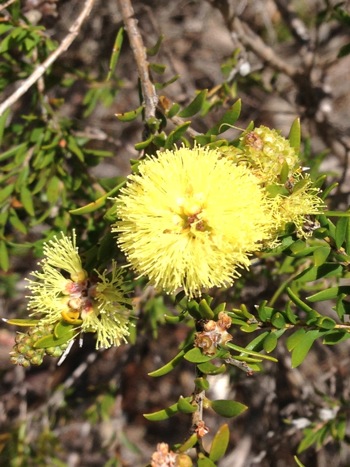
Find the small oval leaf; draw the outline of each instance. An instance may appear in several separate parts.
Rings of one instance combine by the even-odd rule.
[[[185,353],[184,358],[188,361],[192,363],[200,363],[207,362],[211,360],[216,356],[214,355],[210,355],[210,356],[203,354],[201,350],[197,347],[195,347]]]
[[[194,115],[200,111],[205,100],[207,95],[208,90],[206,89],[201,91],[200,91],[190,104],[181,111],[179,113],[179,117],[184,118],[192,117]]]
[[[119,121],[126,122],[130,122],[134,120],[140,115],[144,108],[143,104],[136,109],[131,111],[120,113],[115,114]]]
[[[223,457],[227,449],[229,443],[230,433],[228,425],[224,423],[217,431],[212,442],[211,449],[210,447],[209,457],[212,461],[216,462]]]
[[[159,377],[164,375],[168,373],[174,369],[179,362],[183,359],[186,352],[186,351],[187,350],[183,349],[170,361],[166,364],[160,368],[152,372],[148,373],[149,376],[154,377]]]
[[[211,406],[214,411],[221,416],[229,418],[238,416],[239,415],[249,408],[245,405],[239,402],[227,400],[215,400],[210,403]]]
[[[143,415],[147,420],[152,421],[162,421],[167,419],[173,416],[179,412],[178,408],[178,404],[177,403],[172,405],[165,409],[155,412],[147,414],[143,414]]]
[[[177,405],[179,412],[185,413],[190,414],[188,413],[193,413],[197,410],[197,406],[192,404],[191,402],[191,398],[189,397],[184,398],[183,396],[180,396]]]

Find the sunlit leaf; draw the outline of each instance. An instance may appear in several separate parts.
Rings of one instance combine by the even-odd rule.
[[[239,415],[248,409],[249,408],[245,405],[239,402],[228,400],[215,400],[210,403],[211,408],[217,413],[222,416],[228,418],[235,417]]]
[[[182,349],[173,359],[166,364],[160,368],[156,370],[149,373],[148,374],[149,376],[154,377],[159,377],[164,375],[168,373],[174,369],[183,359],[186,352],[186,349]]]
[[[234,125],[238,119],[240,115],[241,109],[241,102],[239,99],[231,108],[231,109],[226,112],[216,125],[207,132],[206,135],[217,135],[222,133]]]
[[[184,413],[194,413],[197,409],[197,405],[195,404],[194,406],[191,402],[191,398],[189,397],[184,397],[180,396],[180,397],[177,404],[178,411]]]
[[[112,52],[110,60],[108,73],[106,78],[106,82],[110,80],[114,72],[119,58],[122,45],[123,41],[123,37],[124,29],[120,28],[118,32],[114,43]]]
[[[200,111],[204,102],[206,98],[208,90],[207,92],[206,88],[205,90],[200,91],[190,104],[180,111],[178,115],[182,118],[186,118],[191,117]]]
[[[165,409],[156,412],[145,414],[142,415],[148,420],[151,421],[160,421],[165,420],[173,416],[179,412],[178,408],[178,404],[177,403],[172,405]]]
[[[229,443],[230,435],[230,431],[228,425],[224,424],[218,429],[213,439],[210,449],[209,453],[209,457],[212,461],[216,462],[223,457],[226,452]]]
[[[291,359],[292,361],[292,368],[295,368],[301,364],[304,360],[308,354],[315,340],[322,335],[319,330],[311,330],[313,331],[308,331],[303,335],[302,339],[298,340],[292,351]]]
[[[296,118],[293,122],[289,133],[288,138],[290,145],[294,148],[297,153],[299,153],[300,149],[301,139],[301,134],[300,119]]]

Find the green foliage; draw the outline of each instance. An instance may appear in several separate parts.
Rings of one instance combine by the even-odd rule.
[[[199,412],[214,414],[227,418],[238,417],[249,409],[249,405],[227,399],[210,399],[211,376],[229,375],[232,379],[241,371],[251,376],[278,362],[278,349],[283,345],[290,354],[292,369],[302,365],[315,344],[330,346],[346,341],[350,336],[350,325],[346,317],[350,314],[349,292],[350,238],[349,212],[330,211],[304,219],[305,238],[298,238],[293,225],[287,226],[275,248],[256,255],[252,264],[260,264],[260,272],[242,273],[235,283],[235,289],[191,300],[181,295],[169,298],[155,292],[144,299],[139,291],[145,289],[146,281],[128,272],[129,288],[139,295],[142,310],[132,331],[131,346],[144,334],[155,343],[167,325],[171,330],[181,327],[184,337],[174,356],[159,368],[148,373],[149,377],[160,378],[187,365],[194,371],[193,393],[180,397],[171,406],[143,415],[149,421],[164,421],[182,414],[194,417]],[[23,257],[31,248],[40,257],[43,243],[57,232],[76,230],[81,233],[83,249],[90,271],[107,268],[112,257],[122,258],[108,227],[119,215],[110,200],[125,186],[126,177],[97,178],[91,170],[106,159],[114,156],[110,151],[96,147],[89,135],[82,133],[76,122],[63,117],[64,99],[51,99],[50,94],[55,87],[69,89],[78,81],[84,83],[81,117],[86,118],[93,114],[98,105],[111,106],[124,83],[115,76],[125,34],[122,27],[116,35],[107,70],[94,75],[83,71],[52,68],[45,73],[43,88],[33,86],[28,93],[29,103],[13,119],[9,111],[0,116],[1,167],[0,182],[0,267],[5,272],[12,271],[14,258]],[[172,147],[200,145],[235,150],[241,148],[241,138],[254,129],[252,122],[237,136],[227,136],[241,118],[242,102],[237,97],[237,82],[228,79],[213,90],[198,90],[186,103],[172,102],[165,96],[161,96],[155,115],[146,121],[144,96],[140,96],[139,105],[116,115],[116,124],[128,125],[142,122],[145,130],[141,140],[133,144],[140,157],[131,161],[131,172],[137,173],[140,159]],[[14,82],[29,76],[57,46],[43,26],[33,26],[14,6],[11,13],[0,24],[1,51],[0,90],[6,90]],[[5,452],[14,465],[24,465],[27,457],[39,466],[49,458],[52,465],[63,465],[56,455],[58,441],[51,430],[41,434],[36,452],[27,443],[24,423],[11,434]],[[303,431],[304,436],[298,448],[298,455],[313,445],[320,449],[330,438],[340,443],[346,441],[347,406],[344,402],[330,419],[312,421]],[[182,443],[174,447],[177,453],[195,452],[198,467],[213,467],[225,454],[229,446],[230,428],[226,423],[215,432],[210,448],[203,449],[198,424],[192,427],[195,431]],[[75,336],[81,320],[70,322],[61,319],[48,334],[36,341],[32,348],[42,350],[68,344]],[[211,321],[217,323],[222,313],[230,318],[229,340],[218,343],[213,352],[198,344],[204,325]],[[247,281],[256,279],[259,274],[276,286],[270,296],[255,303],[241,299],[240,294]],[[85,415],[93,423],[109,420],[115,395],[108,392],[91,404]],[[335,184],[326,185],[326,177],[320,173],[320,165],[325,154],[320,154],[312,163],[311,174],[316,188],[322,188],[326,200]],[[300,119],[295,119],[288,135],[290,145],[298,152],[304,147],[304,158],[310,162],[308,141],[302,145]],[[280,170],[279,183],[268,187],[269,196],[289,196],[289,168],[286,162]],[[7,275],[0,291],[5,297],[13,295],[17,275]],[[4,320],[9,324],[31,328],[39,322],[26,316]],[[350,22],[348,13],[339,4],[331,16],[348,27]],[[221,67],[227,79],[237,63],[238,51]],[[174,76],[154,83],[156,90],[162,92],[179,78]],[[153,73],[162,76],[167,69],[162,63],[150,63]],[[193,123],[198,117],[207,129],[201,133],[193,130]],[[292,187],[294,194],[305,188],[306,180],[298,180]],[[147,53],[154,57],[161,49],[163,37]],[[348,43],[340,49],[339,57],[349,54]],[[253,75],[249,78],[261,84],[261,77]],[[40,240],[35,240],[36,229],[40,229]],[[295,457],[298,466],[303,464]]]

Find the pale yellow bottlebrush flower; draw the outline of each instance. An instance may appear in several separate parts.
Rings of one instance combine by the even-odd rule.
[[[129,334],[130,300],[126,297],[121,271],[113,260],[110,274],[105,271],[103,273],[95,272],[96,278],[89,278],[86,272],[83,268],[76,244],[75,231],[72,238],[66,236],[62,233],[60,238],[56,237],[44,246],[45,258],[40,262],[41,270],[32,273],[33,279],[28,280],[28,289],[32,292],[29,297],[28,308],[31,312],[31,316],[39,317],[38,327],[48,324],[54,324],[63,321],[76,325],[77,332],[73,338],[80,333],[91,332],[96,333],[97,340],[96,348],[107,348],[113,345],[120,345]],[[68,273],[71,278],[66,278],[62,272]]]
[[[292,175],[299,167],[300,163],[298,155],[287,139],[280,135],[278,131],[264,126],[260,126],[243,136],[242,140],[244,155],[249,159],[253,173],[265,184],[272,184],[280,181],[280,176],[283,166],[287,163],[289,170],[288,175]]]
[[[45,259],[44,258],[45,263],[55,268],[61,269],[69,273],[72,280],[75,281],[80,281],[86,279],[86,272],[82,267],[81,259],[78,252],[78,248],[76,246],[76,235],[74,230],[73,233],[72,238],[65,236],[63,233],[60,238],[55,237],[51,240],[44,244],[43,251]]]
[[[200,295],[202,288],[217,286],[229,286],[239,274],[237,268],[249,267],[249,255],[260,248],[262,242],[266,239],[271,228],[272,219],[269,213],[267,200],[257,178],[244,166],[232,164],[230,160],[221,157],[217,150],[197,146],[193,149],[183,148],[158,152],[157,157],[150,157],[139,164],[139,173],[128,176],[128,184],[121,190],[121,194],[116,200],[119,220],[111,229],[118,234],[118,243],[125,253],[130,264],[138,274],[147,276],[154,285],[170,293],[181,287],[190,296]]]
[[[130,312],[129,310],[131,302],[125,295],[123,288],[123,279],[121,275],[121,271],[113,260],[112,265],[112,270],[109,274],[106,270],[102,274],[97,272],[98,280],[91,288],[89,305],[84,308],[81,313],[82,323],[82,332],[95,332],[97,337],[96,348],[107,348],[113,345],[119,346],[121,343],[126,342],[126,338],[129,334],[130,320]]]
[[[300,237],[306,237],[311,235],[313,231],[309,231],[305,228],[308,222],[309,216],[321,214],[324,211],[325,207],[324,201],[318,196],[319,190],[313,187],[312,181],[309,178],[307,174],[298,180],[303,180],[304,186],[287,196],[278,196],[271,200],[272,208],[272,214],[275,220],[276,233],[283,231],[287,223],[294,223],[296,233]]]
[[[263,126],[259,126],[241,137],[239,147],[229,146],[220,147],[220,151],[223,156],[228,158],[236,164],[243,164],[251,169],[253,174],[257,176],[260,182],[264,185],[279,183],[282,169],[287,171],[287,177],[292,175],[300,166],[298,155],[287,139],[280,135],[279,131]]]

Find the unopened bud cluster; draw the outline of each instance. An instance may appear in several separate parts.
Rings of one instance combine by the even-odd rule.
[[[54,357],[60,357],[67,347],[67,342],[59,346],[44,348],[35,348],[35,344],[42,338],[48,335],[52,334],[52,326],[48,325],[38,327],[36,326],[30,327],[26,333],[17,333],[15,340],[15,344],[11,353],[10,352],[12,364],[17,364],[27,368],[31,365],[40,365],[43,361],[44,356],[47,355]]]

